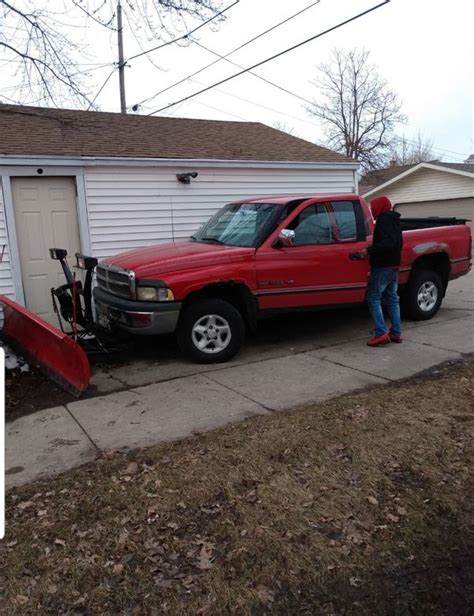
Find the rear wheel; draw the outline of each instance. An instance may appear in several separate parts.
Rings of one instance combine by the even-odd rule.
[[[427,320],[432,318],[438,311],[441,305],[444,291],[441,279],[436,272],[429,270],[420,270],[414,272],[408,284],[404,300],[405,309],[408,315],[415,320]]]
[[[220,299],[204,299],[195,302],[185,309],[178,326],[177,336],[179,345],[184,354],[194,361],[200,363],[213,363],[224,362],[235,356],[243,343],[245,332],[244,322],[240,313],[232,304]]]

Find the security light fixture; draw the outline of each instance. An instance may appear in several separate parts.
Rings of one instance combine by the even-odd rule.
[[[191,180],[191,178],[195,179],[198,175],[198,172],[194,171],[192,172],[180,173],[176,175],[178,181],[184,184],[190,184]]]

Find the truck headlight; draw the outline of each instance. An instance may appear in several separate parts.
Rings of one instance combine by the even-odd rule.
[[[162,287],[154,287],[138,286],[136,290],[137,299],[141,301],[157,301],[161,302],[172,301],[174,300],[174,295],[171,289],[166,288]]]

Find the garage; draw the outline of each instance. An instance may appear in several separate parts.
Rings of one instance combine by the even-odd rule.
[[[356,192],[358,163],[332,151],[262,124],[250,122],[218,121],[16,106],[0,104],[0,249],[3,253],[0,269],[0,293],[17,301],[50,322],[58,322],[51,309],[50,289],[65,281],[57,262],[50,260],[50,247],[66,248],[72,265],[77,251],[100,259],[144,246],[187,238],[225,204],[243,197],[274,194],[343,194]]]

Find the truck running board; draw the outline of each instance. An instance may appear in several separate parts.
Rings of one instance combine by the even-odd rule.
[[[58,385],[78,398],[88,388],[90,377],[90,367],[88,359],[83,349],[75,342],[65,334],[32,312],[3,295],[0,295],[0,308],[3,312],[3,327],[0,335],[14,350]]]

